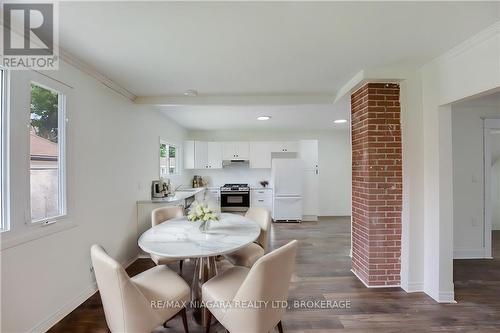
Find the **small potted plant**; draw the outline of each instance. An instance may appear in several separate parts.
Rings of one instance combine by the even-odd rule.
[[[202,233],[206,233],[210,226],[211,221],[219,221],[219,217],[217,213],[214,209],[210,208],[207,203],[202,203],[194,201],[191,206],[187,217],[189,222],[200,222],[199,228]]]
[[[260,185],[265,188],[269,185],[269,182],[266,180],[262,180],[261,182],[260,180]]]

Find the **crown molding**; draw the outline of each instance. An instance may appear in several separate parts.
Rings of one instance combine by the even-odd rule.
[[[112,80],[100,72],[94,67],[83,61],[79,59],[70,53],[66,51],[60,47],[59,52],[60,59],[79,70],[85,73],[112,90],[133,102],[137,97],[137,96]]]
[[[481,43],[493,37],[500,35],[500,20],[475,35],[469,38],[447,51],[430,62],[437,64],[441,63],[457,56],[463,53]]]

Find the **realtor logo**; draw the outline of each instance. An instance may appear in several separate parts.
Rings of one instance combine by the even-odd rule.
[[[22,69],[53,70],[58,69],[58,51],[57,47],[58,39],[56,14],[57,3],[3,3],[2,48],[2,66],[8,69]]]

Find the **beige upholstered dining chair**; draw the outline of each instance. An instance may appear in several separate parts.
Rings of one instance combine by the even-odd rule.
[[[134,333],[138,332],[145,333],[151,331],[177,314],[181,314],[185,332],[188,333],[186,310],[183,305],[190,301],[190,288],[184,280],[166,266],[157,266],[130,278],[121,265],[106,253],[100,245],[92,245],[91,250],[91,258],[105,314],[106,321],[111,332],[117,333],[127,332]]]
[[[258,259],[264,255],[267,250],[268,244],[268,235],[271,224],[271,217],[270,213],[267,209],[258,207],[251,207],[244,216],[258,223],[261,229],[260,235],[256,242],[242,248],[234,252],[225,255],[225,258],[229,260],[233,265],[240,266],[251,267]]]
[[[152,227],[167,221],[174,218],[181,217],[184,215],[183,207],[179,206],[167,206],[165,207],[158,208],[152,211],[151,216]],[[150,254],[151,258],[156,265],[165,265],[173,262],[178,261],[177,259],[168,258],[164,257],[154,254]],[[183,260],[179,260],[179,264],[180,273],[182,274]]]
[[[212,315],[231,333],[263,333],[268,332],[278,326],[279,332],[283,332],[281,320],[286,308],[282,306],[288,297],[289,284],[294,268],[298,242],[295,240],[258,259],[252,268],[237,266],[232,267],[206,282],[202,288],[202,298],[209,311],[209,323]],[[238,304],[252,304],[261,304],[261,306],[250,307],[238,307]],[[222,306],[229,303],[233,306]],[[206,331],[208,333],[210,325],[208,325]]]

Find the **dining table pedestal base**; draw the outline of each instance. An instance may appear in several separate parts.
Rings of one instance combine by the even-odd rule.
[[[195,266],[192,284],[191,289],[191,300],[194,307],[193,315],[196,322],[204,327],[209,326],[208,317],[208,309],[202,305],[202,285],[213,277],[217,275],[217,270],[215,256],[207,257],[197,258],[195,262]]]

